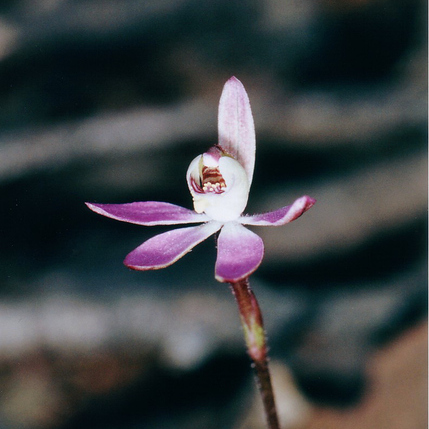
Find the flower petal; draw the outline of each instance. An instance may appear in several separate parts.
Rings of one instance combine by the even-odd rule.
[[[249,216],[242,216],[239,220],[241,224],[247,225],[270,226],[277,226],[286,224],[298,218],[315,204],[316,200],[308,196],[304,196],[297,199],[292,205],[286,206],[277,210],[261,214]]]
[[[255,271],[260,264],[262,260],[264,252],[264,247],[262,239],[254,233],[236,222],[230,222],[225,224],[220,233],[218,240],[218,251],[215,272],[216,279],[221,282],[236,282],[245,278]]]
[[[219,105],[218,118],[218,123],[219,145],[239,162],[243,167],[247,173],[249,184],[249,188],[252,181],[255,159],[255,151],[256,147],[255,138],[255,129],[249,99],[242,83],[236,77],[231,77],[224,86]]]
[[[221,228],[222,224],[217,222],[211,222],[198,226],[176,229],[155,236],[145,242],[127,255],[123,263],[130,268],[137,270],[153,270],[167,267],[175,262],[191,250],[195,246],[207,238]]]
[[[102,204],[86,203],[87,206],[96,213],[118,220],[135,224],[150,226],[155,225],[162,225],[181,224],[203,222],[210,220],[209,217],[203,214],[198,214],[191,210],[172,204],[164,202],[146,201],[148,202],[138,202],[123,204]]]

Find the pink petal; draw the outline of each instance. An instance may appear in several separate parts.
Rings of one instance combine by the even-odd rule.
[[[264,252],[264,247],[262,239],[254,233],[236,222],[230,222],[225,224],[220,233],[218,240],[218,251],[215,272],[216,279],[221,282],[236,282],[247,277],[255,271],[260,264],[262,260]]]
[[[90,209],[97,213],[117,220],[136,224],[149,226],[156,225],[162,225],[181,224],[203,222],[210,220],[209,217],[203,214],[198,214],[193,211],[179,206],[164,202],[146,201],[148,202],[138,202],[123,204],[103,204],[85,203]]]
[[[249,216],[242,216],[239,221],[245,225],[272,226],[277,226],[286,224],[296,219],[315,204],[316,200],[308,196],[304,196],[294,201],[293,205],[286,206],[277,210],[267,213]]]
[[[219,230],[222,224],[215,222],[210,222],[203,225],[172,230],[154,237],[148,240],[127,255],[123,263],[130,268],[137,270],[152,270],[166,267],[174,263],[188,252],[195,246]]]
[[[219,145],[231,155],[242,165],[246,172],[248,177],[250,187],[253,175],[255,159],[255,150],[256,146],[255,139],[255,129],[249,99],[242,83],[236,77],[231,77],[224,86],[219,105],[218,118],[218,123]]]

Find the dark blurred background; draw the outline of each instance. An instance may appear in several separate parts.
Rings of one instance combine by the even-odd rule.
[[[427,427],[427,2],[416,0],[206,0],[3,0],[0,5],[0,429],[123,429],[264,428],[234,301],[228,287],[213,280],[215,250],[212,238],[168,269],[147,273],[131,272],[121,264],[126,254],[146,239],[169,228],[135,226],[96,216],[83,205],[85,201],[115,203],[158,199],[192,208],[184,174],[191,160],[217,141],[217,105],[224,82],[233,74],[244,83],[251,101],[257,132],[256,168],[247,212],[261,212],[284,206],[305,193],[319,200],[301,219],[282,228],[255,228],[265,241],[266,257],[251,281],[264,313],[279,411],[285,429],[423,429]]]

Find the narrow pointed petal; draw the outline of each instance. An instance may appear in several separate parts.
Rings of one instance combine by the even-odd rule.
[[[125,257],[124,264],[128,267],[137,270],[152,270],[164,268],[172,264],[190,251],[195,246],[219,230],[222,224],[217,222],[210,222],[203,225],[172,230],[149,239]]]
[[[148,202],[138,202],[123,204],[105,204],[85,203],[91,210],[97,213],[120,221],[147,226],[158,225],[167,225],[204,222],[211,219],[205,214],[199,214],[191,210],[179,206],[164,202],[146,201]]]
[[[231,77],[224,86],[219,105],[218,118],[218,123],[219,145],[237,160],[243,167],[247,173],[249,184],[249,188],[252,181],[255,159],[255,151],[256,147],[255,138],[255,129],[249,99],[242,83],[236,77]]]
[[[218,238],[218,250],[215,271],[215,276],[218,281],[223,282],[237,282],[247,277],[255,271],[261,263],[264,252],[264,247],[262,239],[254,233],[236,222],[229,222],[223,227]]]
[[[316,200],[308,196],[304,196],[294,201],[293,205],[286,206],[277,210],[261,214],[249,216],[242,216],[239,221],[245,225],[270,226],[277,226],[286,224],[298,218],[315,204]]]

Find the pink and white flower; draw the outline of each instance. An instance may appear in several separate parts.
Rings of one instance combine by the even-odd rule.
[[[205,153],[196,157],[190,164],[186,176],[189,189],[193,199],[194,211],[169,203],[152,201],[123,204],[105,204],[87,203],[88,207],[96,213],[121,221],[148,226],[202,223],[200,225],[172,230],[155,236],[145,242],[126,256],[124,263],[127,267],[137,270],[151,270],[164,268],[174,263],[202,241],[220,230],[217,242],[217,259],[215,269],[215,278],[221,282],[236,282],[246,278],[256,270],[262,261],[264,250],[263,239],[242,225],[269,226],[278,226],[286,224],[296,219],[315,204],[315,200],[307,195],[299,198],[292,204],[271,212],[254,215],[242,215],[247,203],[249,191],[253,176],[255,157],[255,131],[249,99],[243,86],[237,78],[231,77],[225,84],[220,100],[218,122],[219,142]]]

